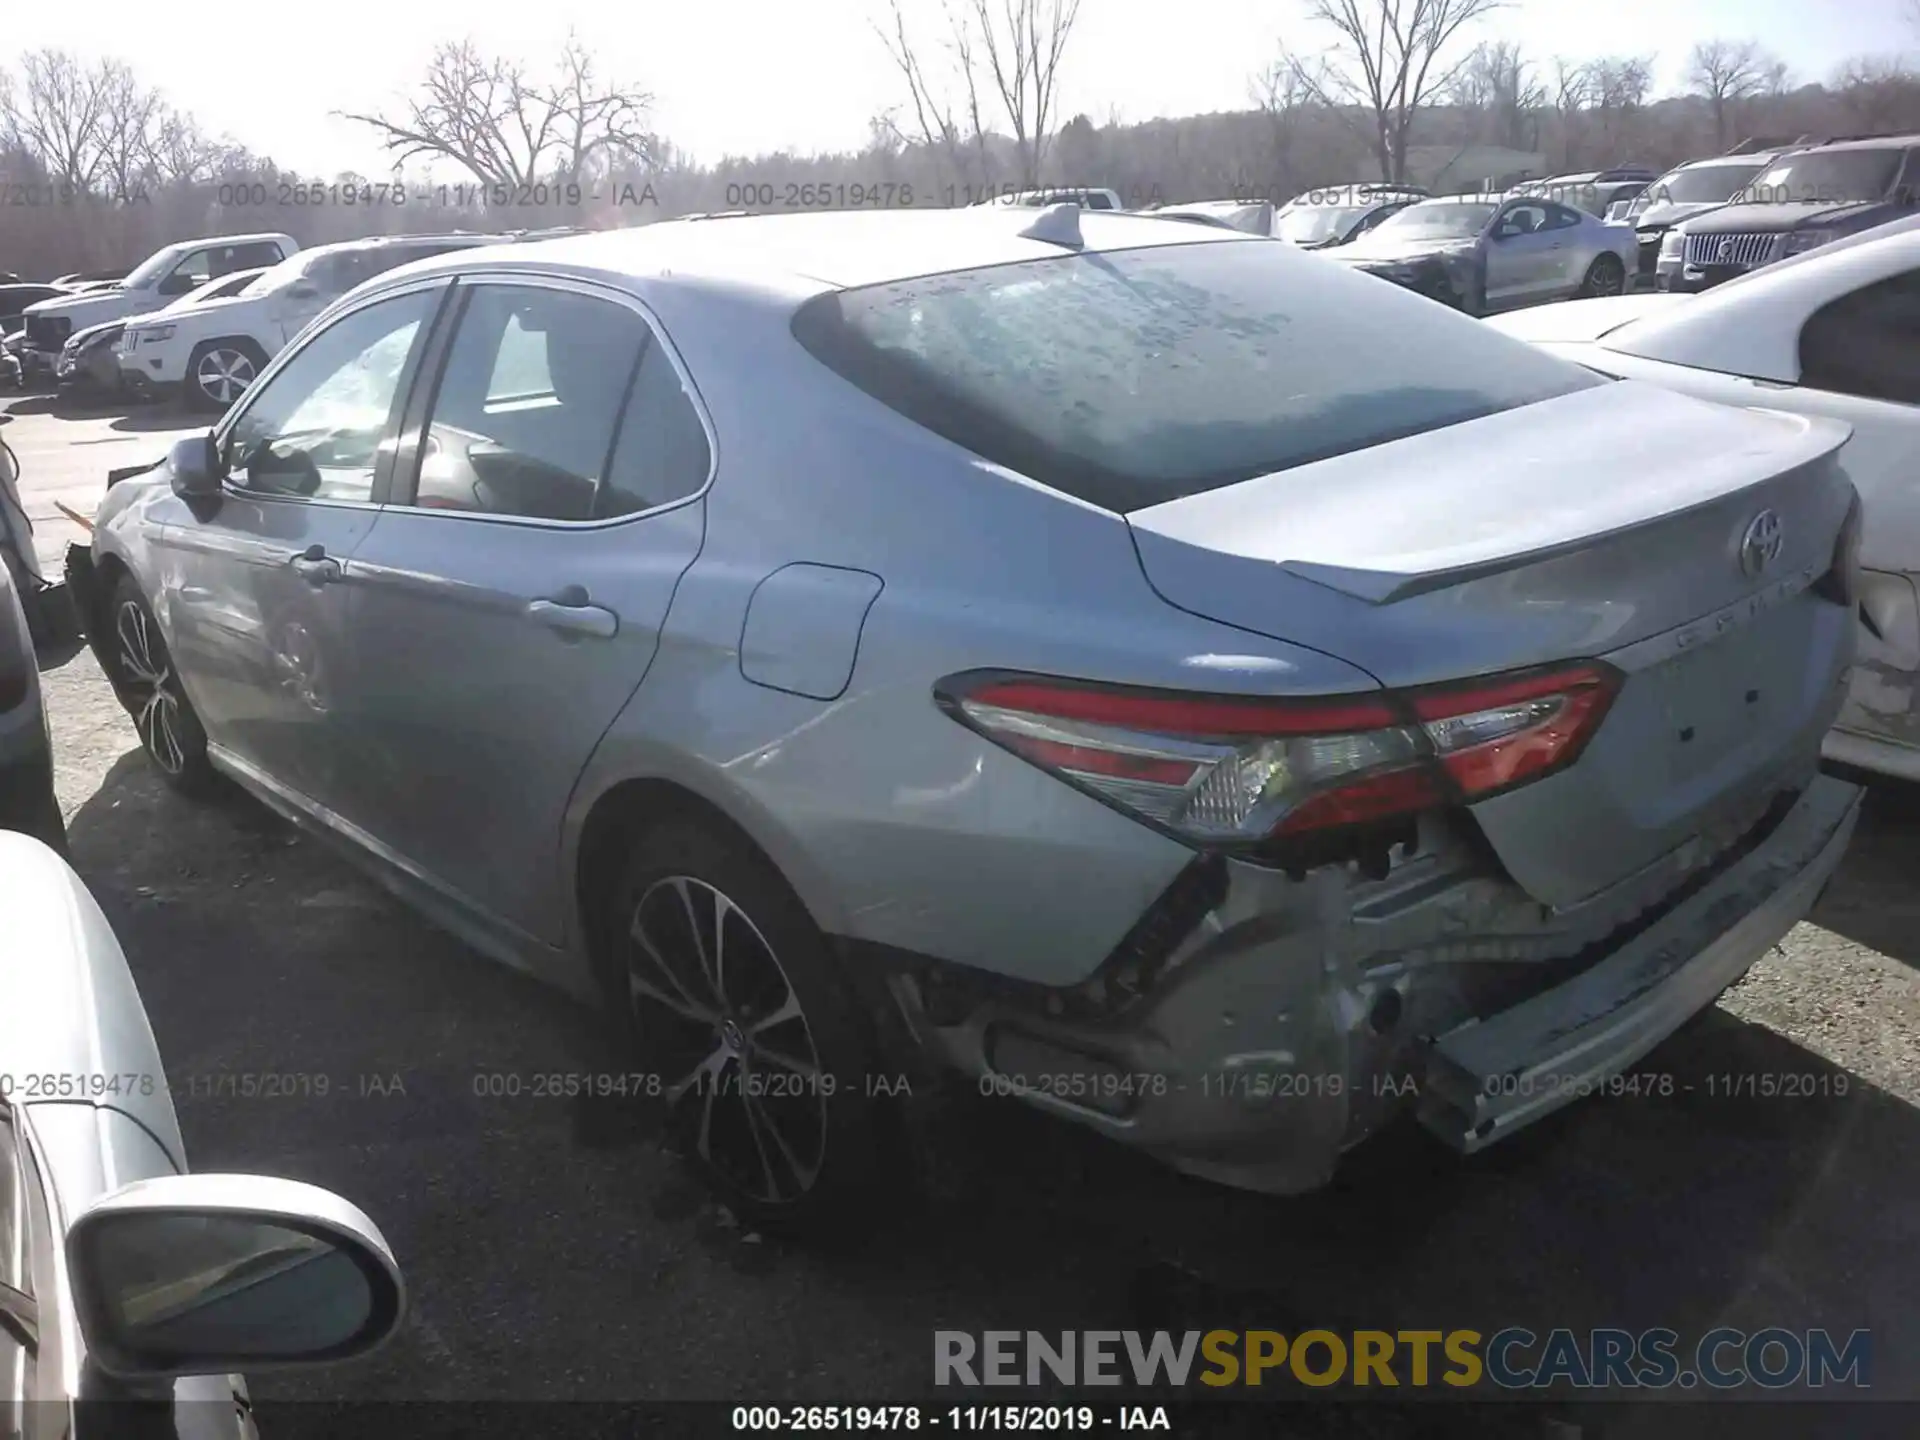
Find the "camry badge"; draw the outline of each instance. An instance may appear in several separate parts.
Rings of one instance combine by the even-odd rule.
[[[1777,513],[1770,509],[1762,509],[1748,524],[1739,546],[1739,562],[1742,573],[1749,578],[1759,578],[1780,556],[1783,546],[1783,524]]]

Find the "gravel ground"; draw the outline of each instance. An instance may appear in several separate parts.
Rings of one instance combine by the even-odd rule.
[[[1920,1104],[1920,802],[1911,791],[1876,790],[1844,867],[1819,909],[1704,1020],[1650,1056],[1645,1070],[1677,1077],[1674,1097],[1588,1101],[1472,1162],[1413,1137],[1384,1141],[1326,1194],[1295,1202],[1258,1199],[1179,1179],[1126,1153],[1002,1103],[982,1101],[941,1122],[948,1167],[937,1193],[856,1254],[817,1255],[739,1231],[651,1143],[613,1139],[563,1104],[477,1097],[474,1078],[593,1065],[592,1024],[571,1004],[477,957],[246,800],[184,802],[156,781],[91,657],[82,651],[44,670],[76,863],[116,924],[153,1018],[196,1167],[272,1170],[339,1189],[374,1213],[400,1256],[413,1290],[412,1322],[391,1347],[359,1365],[256,1382],[265,1398],[675,1398],[877,1400],[925,1393],[934,1328],[1551,1327],[1873,1329],[1875,1397],[1919,1398]],[[8,432],[65,490],[154,448],[151,431],[36,415]],[[265,1101],[195,1093],[221,1071],[326,1077],[328,1095]],[[1608,1434],[1690,1433],[1672,1405],[1604,1406]],[[1734,1075],[1815,1077],[1816,1097],[1709,1093]],[[1846,1421],[1797,1413],[1780,1433],[1866,1434],[1867,1406]],[[1378,1413],[1365,1433],[1432,1434],[1431,1423]],[[1305,1410],[1289,1406],[1280,1434],[1308,1433]],[[1362,1433],[1322,1416],[1311,1433]]]

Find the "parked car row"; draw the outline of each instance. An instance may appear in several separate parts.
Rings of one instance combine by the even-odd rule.
[[[274,265],[300,248],[291,236],[273,233],[181,241],[160,249],[121,279],[91,292],[43,300],[25,310],[26,343],[22,356],[27,381],[54,377],[67,343],[79,331],[162,308],[212,281],[235,271]]]
[[[1062,205],[720,218],[437,255],[367,279],[302,328],[217,422],[152,467],[115,474],[69,572],[93,647],[160,775],[189,794],[223,776],[346,849],[383,883],[481,949],[598,1005],[716,1191],[755,1225],[854,1224],[894,1162],[884,1073],[978,1081],[1216,1181],[1282,1194],[1310,1189],[1403,1108],[1464,1151],[1491,1145],[1632,1063],[1735,980],[1806,912],[1848,843],[1860,791],[1819,768],[1859,644],[1861,514],[1841,419],[1720,405],[1564,357],[1323,257],[1236,230]],[[1558,201],[1510,196],[1451,226],[1472,241]]]
[[[1635,218],[1644,244],[1657,238],[1656,283],[1660,289],[1694,292],[1920,211],[1920,134],[1882,134],[1798,146],[1766,157],[1767,163],[1721,203],[1686,213],[1662,224]]]
[[[0,307],[17,297],[20,336],[8,346],[18,385],[46,379],[105,398],[124,393],[138,400],[181,399],[188,407],[218,413],[240,396],[268,361],[306,322],[346,290],[386,269],[455,249],[570,231],[520,231],[503,235],[468,232],[378,237],[307,248],[281,234],[181,241],[157,252],[122,281],[106,281],[100,290],[80,290],[65,282],[0,287]]]

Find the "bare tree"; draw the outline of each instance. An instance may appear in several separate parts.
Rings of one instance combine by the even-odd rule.
[[[1877,56],[1859,56],[1840,65],[1830,85],[1844,105],[1850,127],[1874,130],[1897,128],[1920,112],[1920,77],[1901,60]]]
[[[1252,80],[1251,94],[1267,125],[1269,140],[1269,181],[1266,194],[1276,199],[1291,195],[1297,186],[1295,157],[1302,117],[1316,103],[1316,89],[1323,79],[1308,61],[1286,58],[1271,64]]]
[[[1582,151],[1586,126],[1585,113],[1594,101],[1596,89],[1591,65],[1556,56],[1553,61],[1551,99],[1564,167],[1569,170],[1576,168]]]
[[[1539,112],[1546,105],[1546,93],[1517,45],[1507,42],[1490,42],[1476,46],[1459,72],[1452,90],[1453,101],[1476,116],[1477,137],[1510,149],[1531,150],[1538,144]]]
[[[906,86],[920,141],[941,154],[962,177],[977,168],[983,180],[989,170],[987,110],[1011,131],[1019,183],[1029,187],[1038,185],[1057,116],[1061,68],[1079,12],[1080,0],[967,0],[958,8],[942,3],[947,30],[938,47],[942,55],[930,68],[926,48],[911,34],[900,0],[890,0],[888,22],[875,26]]]
[[[1589,109],[1598,126],[1600,139],[1611,161],[1623,160],[1622,149],[1635,143],[1638,117],[1644,108],[1652,88],[1653,56],[1601,57],[1588,63],[1586,70],[1590,85]]]
[[[1080,0],[1001,0],[997,19],[991,0],[973,0],[973,19],[979,34],[982,55],[1013,132],[1023,185],[1037,185],[1057,106],[1060,66],[1079,10]]]
[[[91,193],[105,165],[107,83],[100,67],[87,68],[67,51],[49,49],[25,54],[20,63],[20,78],[0,91],[0,125],[10,143],[37,156],[51,181],[81,193]]]
[[[971,35],[965,19],[946,9],[947,31],[939,45],[944,57],[935,76],[930,76],[918,45],[910,35],[900,0],[890,0],[889,24],[875,27],[906,85],[919,142],[940,157],[950,175],[963,184],[977,177],[983,185],[990,173]],[[893,115],[887,121],[900,133]]]
[[[408,103],[404,119],[355,112],[343,116],[379,130],[396,166],[413,159],[444,159],[458,164],[481,183],[516,188],[541,182],[577,182],[612,164],[649,166],[660,155],[660,139],[648,126],[653,96],[635,86],[600,82],[588,48],[570,36],[551,75],[544,81],[531,79],[521,62],[483,55],[471,41],[448,42],[436,52],[419,95]]]
[[[226,149],[204,135],[191,116],[173,110],[164,116],[149,136],[145,165],[159,184],[176,182],[201,183],[211,178],[226,157]]]
[[[1318,73],[1302,72],[1317,97],[1344,115],[1349,105],[1363,113],[1371,146],[1384,180],[1404,183],[1413,123],[1430,104],[1453,88],[1467,57],[1451,58],[1462,30],[1502,5],[1503,0],[1309,0],[1308,17],[1335,32],[1334,50]]]
[[[1707,100],[1713,118],[1715,147],[1723,150],[1727,143],[1728,121],[1742,101],[1764,92],[1773,60],[1755,42],[1715,40],[1696,43],[1689,58],[1688,81]]]
[[[103,179],[118,196],[131,197],[153,178],[151,163],[157,139],[171,112],[160,93],[142,84],[129,67],[120,61],[104,61],[97,72],[100,100],[99,141]]]

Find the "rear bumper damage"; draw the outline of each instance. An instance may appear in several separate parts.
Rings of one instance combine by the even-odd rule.
[[[1566,1104],[1632,1064],[1735,981],[1806,913],[1837,864],[1854,827],[1861,791],[1808,768],[1810,784],[1675,892],[1670,877],[1656,887],[1684,897],[1646,904],[1656,876],[1571,911],[1551,911],[1530,900],[1454,840],[1424,832],[1416,854],[1381,881],[1335,865],[1297,877],[1227,862],[1204,906],[1187,903],[1179,938],[1133,987],[1097,976],[1111,1004],[1089,1003],[1086,992],[952,997],[950,968],[895,975],[893,993],[918,1042],[940,1062],[976,1078],[983,1095],[1020,1100],[1140,1148],[1188,1173],[1262,1193],[1299,1193],[1326,1183],[1343,1153],[1410,1106],[1428,1127],[1464,1150],[1477,1150]]]
[[[1428,1128],[1465,1151],[1475,1151],[1592,1091],[1595,1084],[1625,1070],[1741,977],[1808,912],[1839,863],[1856,823],[1862,791],[1825,775],[1815,781],[1763,844],[1605,959],[1562,985],[1484,1020],[1467,1022],[1435,1040],[1421,1088],[1420,1118]]]

